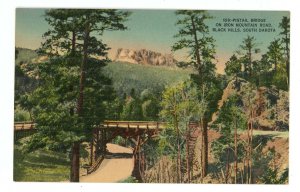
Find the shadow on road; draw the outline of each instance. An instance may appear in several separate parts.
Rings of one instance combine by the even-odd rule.
[[[126,158],[132,158],[133,154],[131,153],[112,153],[108,152],[107,154],[106,152],[105,159],[111,159]]]

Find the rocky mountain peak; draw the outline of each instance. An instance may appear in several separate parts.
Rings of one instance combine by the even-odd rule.
[[[176,66],[177,61],[174,58],[172,54],[164,54],[144,49],[138,50],[134,50],[119,48],[117,51],[114,61],[129,62],[129,63],[138,64],[148,65],[165,66]]]

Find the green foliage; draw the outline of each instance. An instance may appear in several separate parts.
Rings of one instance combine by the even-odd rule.
[[[72,105],[74,105],[74,101],[72,102],[71,94],[75,95],[77,93],[68,92],[67,86],[73,81],[71,79],[78,80],[78,77],[74,76],[74,73],[68,73],[67,67],[64,67],[65,62],[61,62],[58,58],[57,60],[53,60],[48,63],[42,63],[35,67],[39,67],[39,73],[40,79],[44,82],[44,86],[40,86],[30,94],[26,95],[25,103],[29,103],[32,108],[35,121],[38,125],[37,128],[40,132],[35,137],[41,136],[42,140],[38,138],[32,141],[33,143],[41,141],[48,141],[47,144],[49,144],[49,140],[56,140],[53,138],[57,138],[58,132],[66,134],[68,127],[75,123],[75,117],[71,117],[70,112],[69,112]],[[51,144],[52,147],[55,144]],[[69,98],[68,100],[65,98]],[[59,143],[63,141],[59,141]]]
[[[259,155],[254,163],[255,165],[253,166],[259,167],[259,168],[264,170],[263,175],[258,177],[258,181],[261,183],[268,184],[286,184],[288,181],[288,176],[289,170],[288,168],[280,172],[279,168],[276,164],[275,162],[277,157],[276,153],[274,149],[270,149],[267,154],[263,155],[264,156]]]
[[[121,114],[123,110],[124,101],[122,100],[118,97],[116,97],[113,101],[105,102],[104,103],[106,111],[105,118],[107,120],[120,120],[121,118]]]
[[[175,158],[178,150],[176,146],[177,141],[177,137],[176,132],[173,128],[169,128],[165,129],[160,133],[157,147],[156,151],[159,156],[167,155],[171,157],[171,158]],[[183,148],[184,146],[182,142],[183,142],[183,138],[181,136],[180,139],[180,143],[182,143],[179,148]],[[170,127],[172,126],[174,125],[170,125]]]
[[[285,69],[287,76],[287,83],[289,86],[289,80],[290,60],[290,18],[288,17],[283,17],[281,23],[279,23],[279,27],[283,30],[280,33],[285,55]]]
[[[145,120],[152,121],[156,121],[160,118],[158,116],[160,109],[160,96],[153,92],[152,89],[146,89],[141,93],[140,97],[142,104],[141,108],[142,106],[143,119]]]
[[[271,42],[268,48],[268,52],[267,53],[269,60],[270,63],[274,65],[274,70],[277,71],[277,66],[283,62],[283,47],[282,49],[280,39],[275,39],[275,40]]]
[[[159,148],[160,138],[157,138],[159,137],[148,140],[143,146],[142,149],[143,151],[146,155],[147,166],[151,167],[155,165],[159,159],[163,154],[163,151],[165,150],[160,150]],[[159,136],[160,137],[160,133]]]
[[[209,36],[209,29],[205,22],[207,20],[212,18],[206,11],[198,10],[179,10],[175,12],[178,18],[176,25],[180,27],[178,33],[174,37],[179,40],[172,46],[172,50],[175,51],[183,49],[188,49],[189,53],[190,60],[187,64],[192,66],[200,71],[204,71],[203,69],[206,65],[208,63],[214,58],[215,49],[214,42],[215,40]],[[201,54],[202,59],[199,58]]]
[[[131,176],[123,180],[119,181],[119,183],[139,183],[139,181],[134,177]]]
[[[267,184],[282,184],[286,183],[287,177],[284,177],[278,178],[278,169],[274,169],[268,168],[269,169],[265,170],[263,176],[261,178],[261,182]]]
[[[108,47],[100,38],[104,31],[109,30],[124,30],[127,28],[122,24],[130,13],[116,10],[91,10],[71,9],[67,10],[61,9],[51,9],[46,11],[45,15],[45,19],[50,26],[50,30],[44,33],[44,41],[38,52],[48,57],[47,61],[38,64],[32,64],[28,66],[32,75],[35,79],[39,79],[39,85],[33,92],[24,95],[23,105],[31,110],[33,114],[38,132],[31,140],[28,146],[28,150],[33,150],[39,147],[67,152],[74,142],[88,141],[93,126],[98,124],[104,119],[106,114],[105,109],[108,103],[113,101],[115,97],[111,84],[111,80],[102,74],[102,69],[108,61],[107,56]]]
[[[232,94],[228,99],[222,106],[222,107],[219,111],[218,116],[216,120],[213,125],[213,126],[218,128],[221,132],[222,133],[230,134],[232,133],[234,129],[232,128],[237,127],[238,130],[245,130],[246,128],[246,122],[247,122],[245,114],[241,105],[242,102],[237,94]]]
[[[206,11],[198,10],[178,10],[175,14],[179,17],[176,24],[180,27],[178,33],[174,37],[179,40],[172,46],[172,50],[175,51],[185,49],[189,50],[189,55],[187,65],[192,66],[197,73],[195,74],[191,74],[191,79],[199,85],[201,89],[208,88],[207,90],[211,89],[210,85],[213,85],[209,82],[215,81],[215,65],[212,61],[215,57],[214,58],[215,50],[214,40],[209,34],[209,29],[205,22],[207,20],[212,18]],[[206,116],[210,117],[211,113],[210,112]],[[211,101],[211,99],[208,100]]]
[[[88,54],[88,56],[93,55],[97,57],[102,57],[106,58],[108,47],[100,38],[105,31],[124,30],[128,29],[123,23],[125,22],[130,14],[131,12],[112,9],[48,9],[45,14],[45,19],[52,28],[43,34],[45,40],[38,52],[50,56],[58,56],[64,53],[71,53],[73,56],[78,53],[82,55]]]
[[[15,51],[16,52],[15,59],[15,105],[18,105],[22,96],[28,92],[29,92],[35,89],[37,85],[38,81],[34,79],[27,74],[25,69],[27,64],[32,62],[33,60],[37,58],[37,54],[35,51],[28,49],[20,48],[16,48]]]
[[[29,112],[17,106],[14,112],[14,120],[15,122],[22,121],[31,121],[30,115]]]
[[[234,54],[226,64],[225,71],[227,75],[233,75],[241,77],[254,84],[257,86],[265,86],[270,87],[274,85],[279,89],[288,90],[289,80],[289,59],[290,31],[289,17],[283,17],[281,23],[279,23],[279,27],[283,30],[280,33],[281,39],[274,39],[270,44],[266,53],[262,54],[261,59],[259,60],[255,60],[255,54],[260,53],[260,50],[257,48],[258,44],[254,36],[247,36],[241,43],[237,52],[239,55],[238,59]]]
[[[275,85],[278,89],[287,90],[288,90],[288,86],[286,70],[285,70],[284,66],[280,65],[282,66],[279,66],[277,71],[273,76],[272,81],[273,85]]]
[[[201,95],[195,84],[191,81],[187,81],[183,82],[180,82],[174,85],[167,87],[164,93],[163,91],[161,104],[162,108],[160,115],[163,120],[168,123],[167,128],[161,134],[159,144],[159,149],[161,153],[165,153],[174,154],[177,149],[176,145],[179,145],[182,151],[184,148],[185,136],[187,128],[189,121],[198,121],[204,114],[207,109],[207,103],[199,97]]]
[[[143,102],[142,106],[142,110],[143,116],[145,120],[153,120],[158,119],[159,106],[157,101],[149,100],[147,100]]]
[[[46,150],[40,150],[30,153],[26,153],[28,154],[23,153],[19,146],[15,146],[14,151],[14,181],[26,181],[37,182],[41,181],[48,182],[55,182],[64,181],[68,180],[69,176],[69,162],[68,157],[64,154]]]
[[[17,55],[16,53],[15,65],[18,66],[19,66],[26,63],[31,63],[33,59],[37,58],[38,56],[38,54],[34,51],[30,49],[22,48],[16,48],[16,50],[18,53]]]
[[[258,44],[254,36],[250,36],[248,35],[247,37],[243,39],[242,44],[238,47],[241,49],[237,52],[241,55],[240,58],[242,62],[244,70],[243,73],[243,77],[249,81],[253,81],[254,73],[255,75],[254,66],[254,55],[260,52],[261,51],[257,48]]]
[[[247,121],[246,116],[243,110],[240,105],[241,102],[238,95],[231,95],[228,99],[223,105],[219,112],[217,119],[213,123],[212,127],[219,130],[221,134],[220,138],[212,143],[212,150],[214,154],[221,166],[225,166],[227,155],[229,152],[229,157],[233,158],[232,154],[234,150],[233,148],[234,144],[234,129],[241,130],[245,130],[247,126]],[[242,150],[242,144],[239,140],[237,144],[238,146],[238,151],[241,151],[238,153],[240,156],[243,154],[241,148]]]
[[[127,139],[124,138],[120,136],[117,136],[117,137],[113,139],[113,143],[119,145],[123,146],[127,146],[128,148],[127,143]]]
[[[225,63],[225,71],[226,75],[231,76],[238,76],[241,71],[242,67],[241,62],[237,57],[235,54],[231,56],[228,62]]]
[[[104,69],[104,73],[111,77],[113,84],[114,88],[117,92],[118,96],[123,98],[118,101],[120,105],[119,106],[117,111],[113,112],[115,114],[120,114],[119,119],[130,120],[158,120],[158,115],[160,108],[159,103],[161,99],[161,93],[166,86],[186,79],[188,79],[189,74],[193,72],[188,69],[182,69],[167,67],[153,66],[137,65],[133,64],[116,62],[112,62],[107,65]]]
[[[183,70],[183,69],[159,66],[141,65],[126,63],[116,62],[112,62],[103,68],[103,73],[112,79],[114,89],[116,90],[118,96],[122,97],[125,92],[127,96],[134,87],[136,94],[140,94],[144,90],[151,89],[154,94],[162,92],[165,87],[170,84],[188,79],[189,74],[193,72],[188,69]]]
[[[140,96],[132,92],[131,95],[133,96],[128,96],[122,103],[122,108],[120,116],[120,119],[125,120],[139,120],[137,121],[146,120],[144,121],[158,120],[158,115],[160,107],[158,98],[148,89],[147,89],[142,92]]]
[[[207,110],[205,114],[204,115],[205,119],[210,120],[214,112],[216,112],[218,109],[218,102],[221,98],[223,94],[223,89],[225,88],[226,84],[224,84],[224,79],[221,75],[219,76],[212,75],[210,79],[202,85],[202,99],[206,101],[208,106],[207,105]]]
[[[121,114],[121,119],[126,120],[141,120],[143,116],[141,104],[141,100],[140,102],[139,98],[133,98],[129,96],[125,101],[122,113]]]
[[[180,122],[180,121],[187,122],[191,120],[199,120],[200,116],[204,116],[203,115],[207,109],[207,105],[205,101],[200,98],[201,93],[200,93],[195,84],[191,81],[187,81],[183,82],[180,82],[177,84],[170,86],[166,88],[162,95],[162,100],[161,102],[162,110],[159,115],[165,120],[174,126],[175,121]]]
[[[214,39],[209,35],[209,29],[205,22],[212,18],[206,11],[196,10],[195,11],[189,10],[179,10],[175,12],[178,17],[178,20],[176,24],[179,26],[179,31],[174,37],[179,40],[171,47],[175,51],[185,49],[189,50],[189,62],[188,64],[192,66],[196,72],[195,74],[191,74],[192,81],[196,83],[204,94],[201,95],[203,101],[207,102],[208,107],[204,115],[205,121],[208,122],[211,116],[216,109],[217,105],[217,101],[219,100],[222,93],[222,87],[220,87],[220,82],[215,73],[215,65],[213,62],[215,51]]]

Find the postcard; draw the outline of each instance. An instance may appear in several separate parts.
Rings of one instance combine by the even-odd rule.
[[[21,182],[140,183],[159,183],[230,184],[289,184],[289,100],[290,78],[290,11],[194,10],[117,9],[66,9],[16,8],[16,14],[14,128],[14,181]]]

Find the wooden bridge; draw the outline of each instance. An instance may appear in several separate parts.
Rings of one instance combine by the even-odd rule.
[[[87,172],[89,174],[97,170],[101,163],[107,151],[106,148],[106,144],[110,142],[115,138],[119,136],[131,141],[134,145],[133,151],[134,163],[134,167],[133,174],[137,179],[141,181],[144,170],[145,164],[145,155],[142,151],[142,145],[150,139],[157,136],[159,132],[167,127],[167,123],[163,122],[147,121],[106,121],[96,126],[93,130],[89,148],[90,152],[90,162],[89,166],[86,166]],[[36,130],[36,124],[33,122],[15,122],[14,126],[15,136],[15,140],[19,134],[30,133]],[[197,127],[197,123],[189,123],[188,127],[189,127],[190,132],[189,136],[188,151],[193,151],[196,137],[193,134]]]
[[[21,131],[30,130],[34,129],[35,125],[32,121],[25,121],[23,122],[15,122],[14,125],[14,131]]]
[[[148,121],[104,121],[102,124],[96,125],[92,132],[92,136],[89,149],[90,151],[90,165],[86,167],[88,175],[96,170],[97,170],[101,163],[104,158],[106,151],[106,144],[110,142],[118,136],[120,136],[133,142],[134,146],[133,152],[135,168],[139,167],[140,168],[141,164],[141,154],[140,156],[141,147],[147,140],[156,136],[160,130],[166,128],[166,123],[162,122]],[[28,135],[35,131],[36,131],[36,124],[33,122],[15,122],[14,125],[15,136],[15,140]],[[141,180],[140,175],[140,169],[139,169],[135,169],[133,174],[139,179]]]
[[[138,180],[142,180],[140,171],[141,159],[140,153],[142,145],[149,139],[154,137],[158,135],[159,131],[166,128],[166,123],[162,122],[144,121],[105,121],[98,126],[93,129],[93,135],[92,140],[90,144],[90,166],[87,170],[88,174],[96,170],[100,165],[103,159],[106,152],[106,144],[110,142],[118,136],[130,140],[134,145],[133,153],[134,161],[134,167],[133,174]]]
[[[133,129],[142,129],[153,130],[157,130],[161,129],[166,128],[166,124],[165,122],[145,121],[105,121],[99,125],[95,127],[95,129],[104,128],[114,128]],[[35,129],[35,123],[31,121],[25,121],[23,122],[15,122],[14,125],[14,131],[22,131],[31,130]]]
[[[19,139],[20,138],[28,136],[36,131],[35,126],[35,124],[33,122],[29,121],[25,121],[23,122],[15,122],[14,125],[14,135],[15,141]]]

